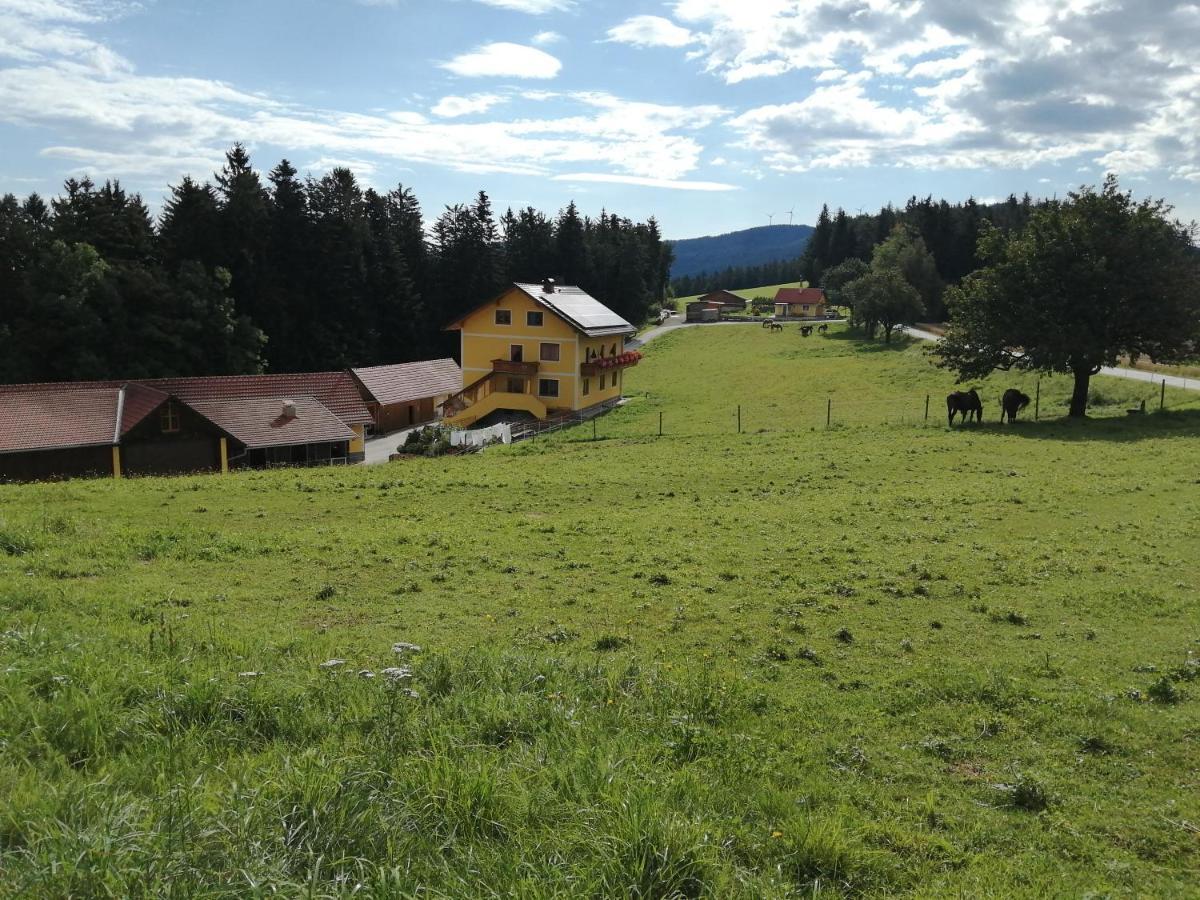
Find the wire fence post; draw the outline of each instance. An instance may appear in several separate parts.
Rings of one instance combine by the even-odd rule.
[[[930,397],[930,394],[927,394],[925,402],[924,420],[927,422],[929,417]]]
[[[741,418],[741,408],[740,403],[737,407],[737,431],[740,435],[742,431]]]
[[[826,424],[827,430],[831,425],[831,418],[832,402],[832,398],[827,398],[827,417]]]
[[[597,440],[597,424],[596,417],[592,417],[593,431],[593,441]]]
[[[1038,421],[1040,410],[1040,377],[1037,382],[1035,396],[1035,421]]]
[[[1160,401],[1160,412],[1165,408],[1165,397],[1166,381],[1164,377],[1161,384]]]
[[[661,437],[663,433],[663,413],[660,411],[658,418],[658,436]]]

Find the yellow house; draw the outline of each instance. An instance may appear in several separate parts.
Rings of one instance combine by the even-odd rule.
[[[550,278],[541,284],[516,284],[446,327],[460,332],[463,389],[442,404],[446,423],[466,427],[497,411],[521,411],[542,419],[613,403],[621,397],[623,371],[641,358],[639,353],[626,351],[625,342],[637,329],[577,286],[557,285]]]

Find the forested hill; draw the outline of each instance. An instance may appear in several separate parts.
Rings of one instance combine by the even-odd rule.
[[[705,273],[715,273],[730,268],[741,268],[797,258],[803,251],[813,230],[812,226],[783,224],[751,228],[719,235],[680,240],[670,242],[676,256],[670,272],[673,279]]]
[[[647,320],[665,294],[671,257],[654,219],[639,223],[607,211],[595,218],[581,214],[573,203],[551,215],[529,208],[497,213],[484,191],[468,202],[448,207],[428,223],[411,188],[379,192],[361,185],[349,169],[337,168],[320,177],[302,178],[286,160],[260,175],[241,146],[235,146],[211,183],[185,177],[171,188],[160,217],[154,218],[143,201],[114,182],[68,181],[61,197],[0,197],[0,382],[43,381],[321,370],[445,356],[457,352],[458,341],[442,327],[513,281],[538,281],[547,276],[580,286],[634,324]]]

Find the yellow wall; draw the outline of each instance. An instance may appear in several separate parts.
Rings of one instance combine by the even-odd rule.
[[[589,394],[583,397],[580,365],[585,359],[585,347],[598,353],[603,345],[605,356],[610,356],[614,344],[618,353],[624,352],[624,338],[589,339],[582,336],[569,324],[531,299],[522,291],[513,287],[497,300],[474,311],[460,323],[464,388],[493,370],[493,359],[511,360],[511,346],[522,346],[523,362],[538,362],[538,374],[531,379],[532,390],[550,410],[576,410],[620,396],[620,374],[613,384],[614,372],[605,372],[605,390],[599,389],[600,375],[589,377]],[[557,398],[537,394],[539,379],[551,378],[558,380],[559,394]],[[559,345],[559,361],[541,360],[542,343],[554,343]],[[495,318],[497,308],[510,311],[511,325],[496,324]],[[539,326],[528,325],[527,312],[541,312],[543,324]]]
[[[365,441],[364,437],[365,431],[365,425],[357,424],[351,427],[355,434],[355,438],[350,441],[348,451],[350,453],[361,453],[365,452]]]
[[[586,396],[580,395],[578,409],[586,408],[598,403],[621,397],[621,386],[627,369],[602,371],[603,373],[588,377],[590,393]],[[621,336],[612,336],[604,338],[580,338],[581,362],[588,359],[588,350],[592,351],[594,359],[601,355],[605,357],[614,355],[612,351],[615,344],[617,354],[623,353],[625,338]],[[605,387],[600,389],[601,378],[603,378]]]

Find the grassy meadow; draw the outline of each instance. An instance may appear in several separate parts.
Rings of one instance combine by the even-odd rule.
[[[745,325],[678,330],[646,346],[646,360],[625,375],[629,404],[589,426],[471,457],[411,460],[375,467],[238,473],[230,477],[81,481],[0,488],[0,896],[247,896],[488,897],[1193,896],[1200,879],[1200,543],[1199,396],[1168,391],[1168,413],[1130,417],[1123,412],[1156,388],[1097,378],[1095,420],[1063,421],[1066,384],[1042,379],[1042,421],[999,426],[997,395],[1019,377],[984,383],[985,424],[947,430],[941,398],[954,386],[916,344],[866,344],[841,331],[807,339]]]

